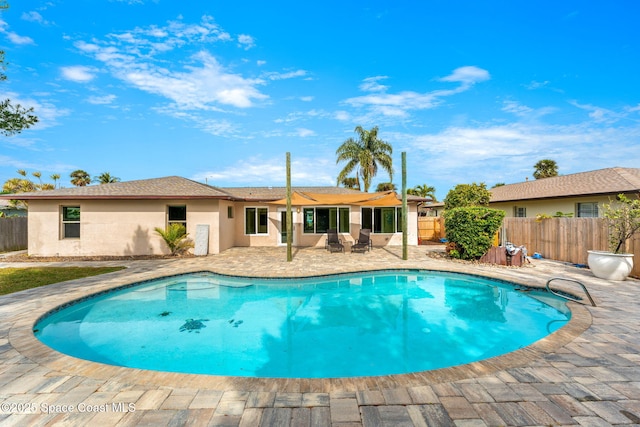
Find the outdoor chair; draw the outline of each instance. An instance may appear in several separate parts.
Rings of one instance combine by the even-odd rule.
[[[363,252],[370,251],[372,247],[372,243],[370,239],[370,235],[371,231],[370,229],[361,229],[360,232],[359,237],[351,247],[351,252]]]
[[[327,239],[325,244],[325,248],[332,252],[344,252],[344,246],[341,239],[339,237],[336,229],[327,229]]]

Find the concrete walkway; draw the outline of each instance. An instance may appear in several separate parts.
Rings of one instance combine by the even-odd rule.
[[[293,262],[286,262],[285,248],[235,248],[218,255],[186,259],[92,262],[97,265],[126,265],[129,269],[105,275],[56,284],[0,297],[0,425],[131,426],[217,425],[224,426],[459,426],[640,425],[640,281],[609,282],[594,278],[588,270],[546,260],[535,260],[524,268],[509,268],[456,262],[427,256],[425,247],[411,248],[408,261],[402,261],[400,248],[375,249],[367,254],[329,253],[321,249],[295,249]],[[571,302],[572,318],[567,326],[531,346],[503,356],[457,367],[411,374],[361,378],[325,379],[259,379],[177,374],[116,367],[80,360],[56,352],[41,344],[32,334],[33,323],[44,313],[65,302],[120,285],[173,274],[207,270],[226,274],[293,277],[387,268],[417,268],[462,272],[494,277],[541,288],[549,278],[558,276],[573,278],[586,284],[597,303],[597,308]],[[9,266],[26,267],[31,263],[8,263],[0,258],[0,268]],[[577,290],[565,282],[566,290]]]

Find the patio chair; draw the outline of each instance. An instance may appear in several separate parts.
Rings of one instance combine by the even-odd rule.
[[[356,241],[351,248],[351,252],[363,252],[370,251],[372,247],[372,243],[370,237],[371,229],[361,229],[360,232],[359,237]]]
[[[344,252],[344,246],[341,239],[339,237],[336,229],[327,229],[327,237],[325,245],[325,248],[332,252]]]

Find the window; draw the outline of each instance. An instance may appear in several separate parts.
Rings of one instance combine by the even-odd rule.
[[[168,206],[168,224],[169,226],[175,223],[180,224],[184,226],[186,231],[187,225],[186,216],[186,206]]]
[[[230,220],[231,219],[234,217],[233,214],[233,206],[228,206],[227,209],[227,216]]]
[[[514,209],[514,217],[526,217],[526,208],[522,207],[519,207],[515,206]]]
[[[245,234],[249,235],[262,234],[268,234],[268,208],[247,207],[245,210]]]
[[[349,208],[337,207],[319,207],[315,208],[303,208],[303,233],[315,233],[319,234],[326,233],[328,229],[335,229],[339,232],[346,233],[350,232],[350,215]]]
[[[74,206],[72,207],[68,206],[64,206],[62,209],[62,238],[80,238],[80,206]]]
[[[598,217],[598,203],[577,203],[577,217]]]
[[[376,207],[374,208],[362,208],[362,216],[361,221],[363,229],[370,229],[374,233],[389,233],[402,232],[402,207]]]

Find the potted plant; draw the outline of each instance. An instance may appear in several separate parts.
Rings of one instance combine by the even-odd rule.
[[[625,280],[633,268],[633,254],[624,253],[627,241],[640,230],[640,199],[631,200],[623,194],[617,196],[617,202],[612,202],[604,205],[604,217],[608,223],[609,235],[609,251],[598,251],[592,250],[588,251],[588,263],[589,267],[596,277],[618,281]]]

